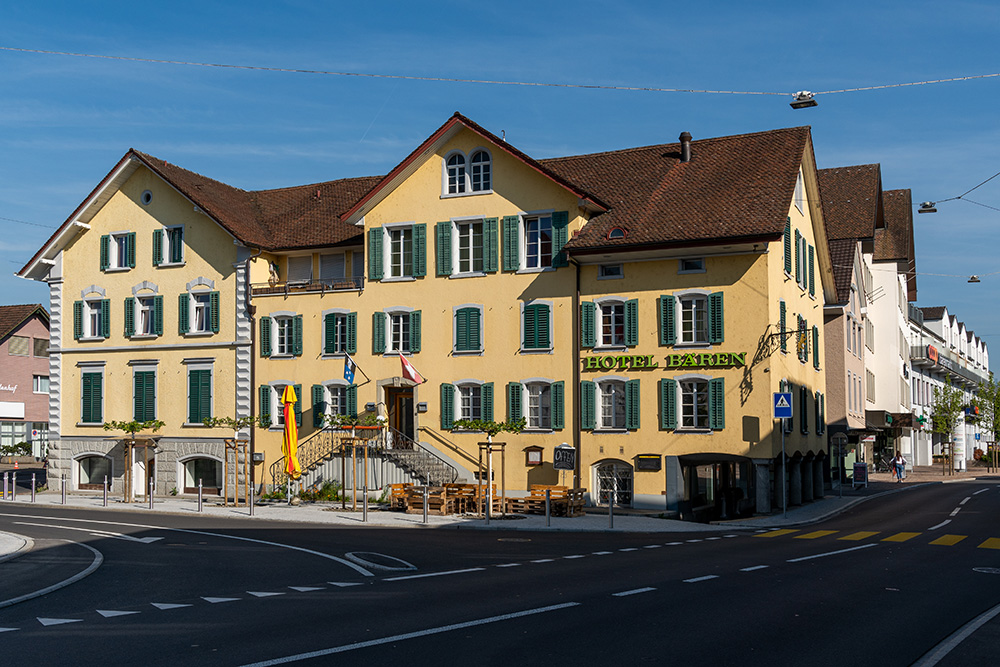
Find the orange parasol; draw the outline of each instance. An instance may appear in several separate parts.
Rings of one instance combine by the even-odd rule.
[[[282,398],[284,419],[284,426],[282,452],[285,458],[285,470],[291,479],[296,480],[301,476],[301,469],[297,457],[297,427],[294,406],[298,399],[292,385],[287,385],[284,390]]]

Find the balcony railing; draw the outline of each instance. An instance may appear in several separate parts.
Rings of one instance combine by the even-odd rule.
[[[910,320],[919,326],[922,327],[924,323],[923,315],[921,310],[912,304],[908,304],[908,315]]]
[[[303,281],[256,283],[251,284],[252,296],[271,295],[284,295],[304,293],[321,293],[339,291],[359,291],[364,289],[364,277],[359,276],[355,277],[349,277]]]

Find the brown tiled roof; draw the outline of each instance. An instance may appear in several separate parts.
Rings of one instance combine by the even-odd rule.
[[[49,321],[49,317],[48,313],[41,304],[22,304],[20,305],[12,305],[0,306],[0,341],[4,340],[13,333],[35,314],[39,314],[47,326]]]
[[[240,241],[249,245],[269,250],[291,249],[336,244],[362,236],[359,228],[341,222],[339,216],[378,182],[380,177],[354,178],[274,190],[246,191],[182,168],[138,151],[131,151],[152,170],[190,199]]]
[[[910,189],[884,190],[883,197],[885,212],[886,229],[876,229],[874,260],[879,261],[894,261],[906,263],[908,300],[912,301],[916,299],[916,273],[914,246],[913,213]]]
[[[829,239],[859,239],[872,238],[877,223],[882,213],[880,164],[869,164],[818,170],[818,177],[825,222]]]
[[[937,306],[935,307],[924,307],[920,308],[921,311],[925,320],[938,320],[943,318],[946,307],[942,306]]]
[[[839,239],[829,241],[830,251],[838,302],[845,303],[850,299],[850,294],[857,239]]]
[[[783,232],[798,172],[811,136],[808,126],[695,141],[691,142],[691,161],[681,163],[679,142],[603,153],[541,160],[541,164],[599,198],[610,210],[591,219],[566,246],[571,252],[621,247],[676,245],[781,236]],[[608,240],[608,232],[616,227],[625,230],[625,238]]]

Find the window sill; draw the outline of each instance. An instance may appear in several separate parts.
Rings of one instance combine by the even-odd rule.
[[[185,266],[185,261],[179,262],[162,262],[158,265],[154,268],[170,268],[181,267]]]
[[[109,273],[126,272],[132,270],[131,267],[108,267],[102,270],[104,271],[102,272]]]
[[[407,351],[390,350],[386,350],[382,355],[384,357],[390,357],[399,355],[403,355],[405,357],[411,357],[414,353]]]
[[[417,280],[412,276],[396,276],[394,277],[384,277],[379,281],[384,283],[399,282],[409,282]]]
[[[193,427],[202,428],[212,428],[210,427],[206,427],[205,424],[198,422],[182,422],[182,428],[190,428],[188,427],[195,428]]]
[[[93,336],[88,336],[84,337],[80,337],[77,342],[99,342],[107,340],[105,337]]]
[[[459,279],[479,277],[484,277],[488,274],[483,271],[474,271],[470,272],[457,272],[453,273],[448,276],[449,279]]]
[[[628,346],[624,345],[597,345],[591,349],[595,352],[625,352],[628,350]]]
[[[549,272],[556,271],[556,268],[552,267],[539,267],[535,268],[519,268],[514,274],[534,274],[544,272]]]
[[[103,427],[103,422],[95,423],[97,422],[77,422],[76,425],[78,427]]]
[[[441,199],[445,199],[467,197],[480,195],[484,195],[493,194],[493,189],[483,190],[466,192],[458,193],[442,193],[440,197]]]
[[[129,337],[130,340],[138,340],[155,339],[159,337],[157,334],[135,334]]]
[[[682,434],[711,434],[714,432],[713,429],[707,428],[684,428],[680,428],[674,429],[673,433]]]
[[[689,349],[711,349],[713,343],[705,342],[678,342],[673,345],[674,348]]]
[[[339,352],[327,353],[325,352],[321,354],[320,360],[344,359],[348,353],[344,352]]]
[[[520,351],[520,354],[532,355],[549,354],[553,354],[553,348],[549,348],[527,349],[522,348]]]
[[[477,350],[453,350],[452,355],[455,356],[483,356],[484,350],[481,349]]]
[[[541,434],[552,433],[555,431],[551,428],[540,427],[528,428],[527,427],[522,430],[522,432],[528,433]]]
[[[597,280],[601,281],[602,280],[620,280],[624,279],[625,275],[614,275],[610,276],[597,276]]]
[[[203,337],[215,335],[215,333],[210,331],[196,331],[192,332],[188,332],[183,335],[186,337]]]
[[[593,433],[608,434],[625,434],[629,433],[629,429],[625,428],[610,428],[598,427],[593,429]]]

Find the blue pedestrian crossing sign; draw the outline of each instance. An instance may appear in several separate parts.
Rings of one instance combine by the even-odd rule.
[[[773,404],[774,418],[793,418],[792,405],[792,394],[789,392],[775,392],[773,395]]]

